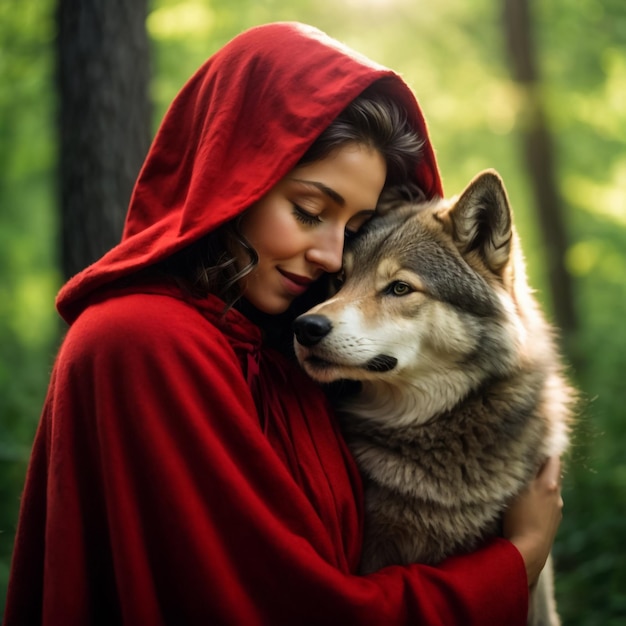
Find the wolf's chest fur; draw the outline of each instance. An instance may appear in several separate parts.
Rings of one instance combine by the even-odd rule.
[[[386,423],[364,419],[347,404],[341,416],[342,427],[364,478],[366,494],[366,531],[362,571],[373,571],[388,564],[417,562],[435,564],[450,555],[472,550],[489,537],[497,534],[502,511],[513,497],[528,483],[548,454],[549,426],[540,414],[540,375],[529,372],[511,377],[505,381],[493,381],[469,395],[451,409],[435,415],[425,422],[415,422],[400,413],[408,407],[419,411],[419,396],[412,402],[406,402],[394,416],[393,400],[383,403]],[[385,398],[385,391],[374,383],[365,383],[367,395]]]

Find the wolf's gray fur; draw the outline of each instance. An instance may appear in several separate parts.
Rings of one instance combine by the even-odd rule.
[[[563,453],[567,446],[574,394],[565,379],[552,332],[530,291],[506,193],[498,173],[487,171],[475,178],[458,199],[416,204],[389,198],[380,207],[381,216],[373,219],[345,256],[345,283],[335,295],[296,320],[296,353],[308,374],[324,383],[348,378],[360,382],[359,391],[340,405],[343,429],[363,475],[366,491],[366,533],[362,566],[365,573],[390,564],[417,562],[434,564],[453,554],[470,551],[498,532],[501,515],[511,499],[529,483],[548,456]],[[536,609],[530,613],[529,624],[559,625],[549,576],[542,577]]]

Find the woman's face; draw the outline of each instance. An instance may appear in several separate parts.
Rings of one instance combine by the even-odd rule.
[[[379,152],[367,146],[352,143],[338,148],[324,159],[295,168],[244,214],[241,224],[241,232],[258,254],[259,260],[254,269],[240,281],[245,298],[260,311],[271,314],[283,313],[295,298],[305,292],[310,285],[324,273],[340,271],[342,263],[342,254],[346,235],[356,231],[372,216],[386,177],[385,161]],[[242,265],[248,264],[247,256],[242,254]]]

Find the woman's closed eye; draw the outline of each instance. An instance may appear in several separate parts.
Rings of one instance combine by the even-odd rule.
[[[300,222],[306,225],[312,226],[323,222],[319,215],[313,214],[307,211],[297,204],[293,204],[293,213],[296,219]]]

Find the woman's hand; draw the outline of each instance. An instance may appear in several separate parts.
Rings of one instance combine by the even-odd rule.
[[[529,487],[514,500],[505,513],[503,528],[504,537],[510,540],[520,552],[525,562],[529,587],[536,583],[548,557],[562,518],[563,501],[561,497],[560,473],[561,466],[559,457],[552,457],[543,466]]]

